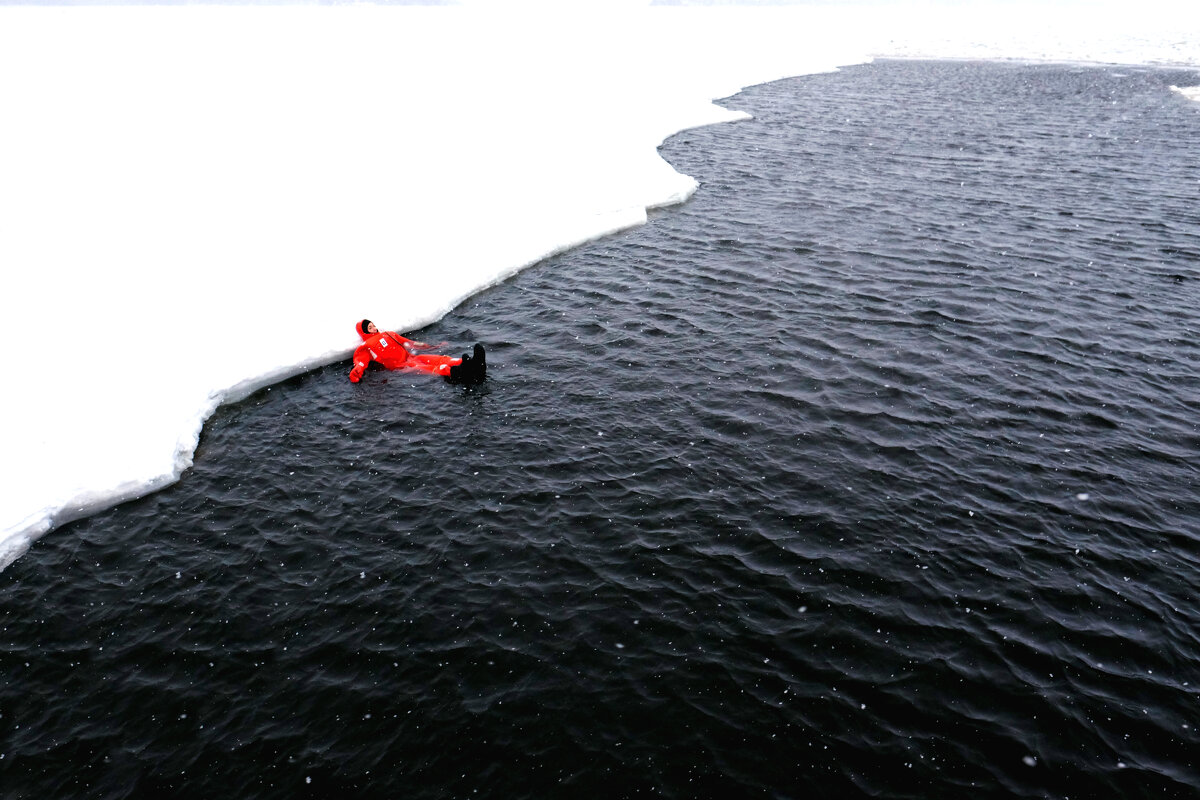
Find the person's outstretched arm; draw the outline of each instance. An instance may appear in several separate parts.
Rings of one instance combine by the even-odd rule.
[[[353,358],[354,365],[349,375],[350,381],[355,383],[359,382],[361,378],[372,358],[369,348],[364,344],[356,349]]]
[[[385,335],[402,345],[405,349],[411,353],[415,350],[426,350],[434,348],[436,346],[407,338],[395,332],[389,332]]]

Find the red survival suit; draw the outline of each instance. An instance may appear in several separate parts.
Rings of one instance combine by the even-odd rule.
[[[450,372],[450,367],[461,363],[462,358],[432,354],[413,354],[409,352],[408,345],[416,346],[413,341],[393,332],[368,333],[359,322],[355,328],[364,342],[355,352],[353,356],[354,365],[349,375],[350,381],[358,383],[371,361],[376,361],[388,369],[413,369],[437,375],[448,376]]]

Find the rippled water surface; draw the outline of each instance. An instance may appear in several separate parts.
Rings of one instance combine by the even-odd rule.
[[[491,378],[480,388],[457,388],[425,376],[372,372],[356,387],[343,363],[293,380],[219,412],[206,429],[194,468],[173,488],[50,533],[0,576],[0,786],[5,797],[858,797],[1200,797],[1200,576],[1200,222],[1200,108],[1167,87],[1200,83],[1195,73],[1121,68],[886,62],[754,88],[727,102],[757,119],[683,133],[664,146],[665,157],[704,186],[688,204],[659,212],[646,226],[557,257],[476,298],[419,337],[490,344]]]

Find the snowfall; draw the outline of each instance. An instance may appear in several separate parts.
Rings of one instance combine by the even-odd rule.
[[[377,5],[0,6],[0,359],[11,366],[0,396],[0,570],[61,524],[171,484],[190,466],[204,422],[220,405],[307,370],[346,359],[357,342],[353,324],[367,316],[386,329],[410,331],[432,323],[470,296],[558,252],[645,221],[647,209],[685,202],[698,185],[663,162],[656,147],[682,129],[742,118],[712,102],[755,84],[893,56],[1200,67],[1200,3],[884,3],[724,6],[629,1],[489,2],[445,6]],[[1199,73],[1178,88],[1182,97],[1200,101]]]

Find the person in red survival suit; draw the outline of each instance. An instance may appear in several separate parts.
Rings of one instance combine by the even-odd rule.
[[[413,369],[442,376],[454,383],[473,383],[482,381],[486,373],[485,351],[482,345],[477,343],[474,347],[474,356],[465,354],[460,358],[444,355],[416,353],[422,349],[431,349],[431,345],[409,339],[394,332],[381,332],[371,320],[364,319],[355,327],[364,343],[356,349],[353,358],[353,367],[348,377],[355,383],[360,381],[369,364],[373,361],[390,370],[403,369]]]

